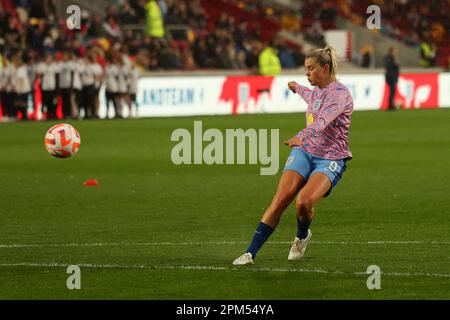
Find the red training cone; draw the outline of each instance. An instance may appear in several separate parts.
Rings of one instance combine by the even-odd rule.
[[[84,183],[83,182],[84,186],[98,186],[98,181],[95,179],[90,179],[86,180]]]

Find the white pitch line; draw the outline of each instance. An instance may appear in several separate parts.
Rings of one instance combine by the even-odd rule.
[[[39,247],[85,247],[108,246],[171,246],[180,245],[184,246],[195,245],[235,245],[248,244],[249,241],[194,241],[190,241],[186,242],[134,242],[128,242],[116,243],[112,242],[98,243],[69,243],[37,244],[0,244],[0,248],[16,248]],[[450,241],[375,241],[316,241],[312,240],[310,243],[322,245],[375,245],[398,244],[402,245],[419,244],[444,245],[450,245]],[[291,244],[293,242],[285,241],[269,241],[268,244],[283,245]]]
[[[318,269],[288,268],[269,268],[265,267],[261,268],[256,268],[252,266],[248,267],[227,267],[213,266],[191,265],[144,265],[136,264],[132,265],[116,264],[83,264],[76,264],[81,268],[106,269],[144,269],[149,270],[153,269],[172,270],[199,270],[222,271],[239,271],[262,272],[277,272],[286,273],[290,272],[297,273],[314,273],[327,274],[346,275],[367,276],[367,273],[363,272],[353,272],[333,271]],[[381,275],[396,277],[425,277],[450,278],[450,274],[413,272],[414,273],[404,272],[381,272]],[[65,268],[72,264],[64,263],[6,263],[0,264],[0,267],[27,267],[50,268]]]

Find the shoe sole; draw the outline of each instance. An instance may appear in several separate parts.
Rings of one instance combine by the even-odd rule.
[[[237,264],[233,263],[234,266],[239,266],[253,264],[253,262],[246,262],[248,263]]]

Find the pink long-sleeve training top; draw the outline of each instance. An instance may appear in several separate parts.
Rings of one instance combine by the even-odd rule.
[[[348,148],[348,137],[351,120],[351,114],[353,110],[353,100],[349,91],[342,83],[335,81],[322,89],[316,87],[312,90],[302,85],[295,86],[295,92],[301,96],[308,104],[306,115],[306,128],[299,132],[296,136],[303,141],[303,149],[315,156],[327,159],[334,160],[344,159],[351,160],[352,154]]]

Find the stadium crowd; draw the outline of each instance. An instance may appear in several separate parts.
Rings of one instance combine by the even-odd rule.
[[[450,10],[450,1],[446,0],[431,0],[426,2],[418,0],[374,0],[348,1],[340,0],[339,11],[341,15],[358,25],[365,25],[364,19],[366,10],[369,5],[378,5],[382,10],[382,14],[381,33],[396,40],[417,48],[420,53],[420,65],[424,67],[431,67],[435,66],[450,67],[450,48],[448,44],[450,40],[450,23],[448,17]]]
[[[250,30],[247,21],[235,21],[233,16],[224,12],[211,23],[200,0],[189,1],[189,7],[184,1],[164,0],[155,1],[131,0],[109,5],[104,15],[86,11],[81,11],[81,25],[79,30],[69,30],[65,17],[58,17],[56,0],[35,1],[31,0],[0,0],[0,51],[1,55],[0,86],[3,120],[39,118],[56,118],[56,105],[62,105],[62,111],[57,116],[77,118],[98,118],[99,100],[98,95],[100,87],[104,82],[107,106],[113,105],[114,117],[121,117],[123,108],[127,105],[130,110],[135,103],[136,83],[139,72],[156,70],[229,69],[253,69],[257,72],[259,55],[266,45],[261,35],[261,27]],[[303,64],[304,55],[300,48],[288,48],[281,42],[276,42],[282,67],[295,68]],[[152,24],[155,5],[164,22],[161,33]],[[27,108],[36,110],[36,91],[40,92],[42,110],[27,112]],[[163,27],[177,24],[182,26],[182,30],[170,30]]]
[[[58,16],[56,0],[0,0],[0,92],[4,119],[26,118],[24,109],[29,104],[34,111],[37,90],[41,93],[43,117],[52,118],[56,116],[55,105],[62,105],[62,116],[77,118],[98,118],[99,89],[104,82],[106,88],[105,99],[114,111],[113,117],[121,117],[123,108],[135,106],[136,83],[140,72],[159,70],[232,69],[244,69],[263,74],[260,58],[267,49],[279,59],[279,67],[271,69],[296,68],[303,65],[304,55],[301,47],[275,37],[280,28],[292,32],[303,32],[305,39],[324,47],[324,30],[335,28],[337,15],[343,16],[357,24],[362,24],[365,13],[358,14],[365,7],[367,0],[358,2],[346,0],[331,1],[305,0],[299,10],[289,10],[282,6],[266,5],[261,1],[223,0],[217,1],[195,0],[187,1],[165,0],[112,0],[103,14],[82,10],[80,30],[68,29],[66,16]],[[383,14],[382,32],[419,47],[422,53],[422,66],[433,66],[436,62],[437,51],[441,44],[448,40],[448,19],[441,19],[440,13],[448,12],[448,1],[431,0],[430,8],[417,0],[395,0],[391,2],[376,0],[376,4],[382,5],[388,12]],[[401,10],[408,13],[406,19],[401,19],[394,13]],[[362,64],[368,67],[367,59],[362,59]],[[36,111],[29,117],[37,117]]]

